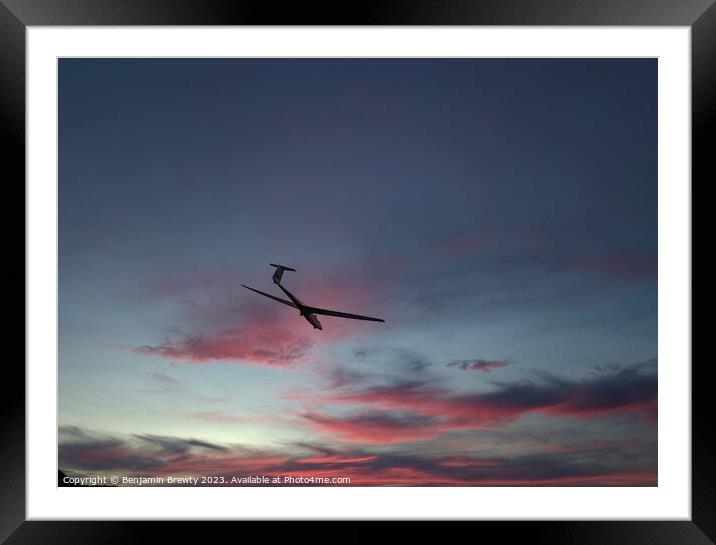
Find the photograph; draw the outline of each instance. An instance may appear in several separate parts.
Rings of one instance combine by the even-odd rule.
[[[88,57],[57,58],[57,337],[57,487],[658,487],[659,273],[658,126],[659,58],[532,58]]]

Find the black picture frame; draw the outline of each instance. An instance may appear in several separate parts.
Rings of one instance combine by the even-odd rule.
[[[692,242],[707,237],[705,214],[696,214],[696,208],[709,206],[703,188],[693,194],[716,178],[709,136],[716,127],[716,5],[713,0],[623,0],[617,3],[594,0],[389,0],[364,2],[347,9],[347,5],[288,4],[278,9],[273,3],[223,0],[63,0],[0,0],[0,122],[3,138],[3,223],[5,264],[1,269],[6,309],[21,313],[8,312],[5,339],[15,349],[24,337],[24,314],[25,246],[18,225],[24,225],[25,133],[25,31],[27,26],[136,25],[460,25],[689,26],[692,34]],[[9,357],[4,363],[0,445],[0,541],[9,544],[78,544],[204,541],[236,529],[228,522],[25,521],[25,373],[19,357]],[[535,543],[697,545],[716,542],[716,481],[713,412],[709,390],[713,386],[706,375],[710,362],[696,360],[692,367],[692,521],[592,521],[472,522],[482,539],[499,536],[500,542],[526,541]],[[716,257],[692,257],[692,284],[700,289],[692,310],[713,308]],[[382,532],[386,523],[344,523],[335,531],[318,533],[303,526],[290,532],[335,540],[361,541],[375,531]],[[420,527],[422,537],[445,540],[445,529]],[[704,334],[708,322],[692,320],[692,331]],[[272,542],[277,530],[275,521],[271,529]]]

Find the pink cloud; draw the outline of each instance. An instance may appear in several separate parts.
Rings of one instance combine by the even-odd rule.
[[[308,464],[351,464],[371,462],[377,459],[377,456],[373,455],[364,456],[328,455],[323,455],[319,456],[308,457],[297,460],[301,463]]]
[[[314,412],[302,414],[314,430],[329,434],[333,439],[341,441],[368,444],[389,444],[430,439],[443,434],[447,430],[438,423],[432,422],[428,419],[412,416],[404,417],[388,415],[384,413],[367,413],[344,417],[335,417]]]
[[[310,361],[310,355],[313,342],[308,338],[294,335],[284,330],[267,331],[259,328],[245,328],[243,329],[227,329],[214,334],[185,336],[179,340],[170,341],[154,346],[147,345],[134,349],[137,353],[184,361],[188,363],[200,364],[218,361],[285,367]]]
[[[195,364],[204,364],[216,361],[282,367],[289,367],[310,362],[320,358],[316,351],[322,346],[364,332],[376,324],[323,316],[324,331],[314,330],[299,314],[297,310],[283,306],[240,287],[236,292],[236,278],[231,283],[225,282],[224,296],[220,296],[221,286],[210,283],[203,299],[197,295],[196,300],[188,306],[191,329],[199,331],[173,337],[160,344],[150,344],[132,349],[137,353]],[[289,287],[306,303],[318,307],[369,314],[370,296],[375,291],[367,289],[365,281],[355,274],[346,276],[306,277],[297,288]],[[187,280],[195,291],[199,289],[199,277]],[[258,284],[257,288],[273,293],[271,288]],[[174,293],[178,288],[171,283],[171,288],[165,292]],[[152,287],[154,293],[166,293],[159,288]],[[235,302],[227,304],[227,297]]]

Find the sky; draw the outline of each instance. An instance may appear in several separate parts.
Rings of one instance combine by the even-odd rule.
[[[75,475],[347,477],[358,486],[656,486],[657,476],[657,60],[653,59],[60,59],[59,64],[59,468]],[[314,329],[294,310],[242,288],[241,283],[280,296],[268,263],[280,263],[298,270],[284,273],[283,284],[309,305],[384,318],[385,324],[321,316],[323,331]]]

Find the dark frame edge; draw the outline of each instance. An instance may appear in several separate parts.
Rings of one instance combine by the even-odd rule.
[[[692,521],[598,522],[483,522],[480,529],[503,539],[529,536],[532,543],[629,544],[658,544],[712,545],[716,540],[716,522],[713,515],[716,505],[716,450],[710,417],[713,413],[705,370],[692,366],[692,433],[698,440],[692,439]],[[15,545],[31,543],[93,543],[100,539],[105,543],[149,542],[154,533],[162,541],[195,541],[206,536],[208,525],[228,527],[229,522],[129,522],[25,521],[25,374],[22,368],[11,372],[0,406],[0,429],[4,443],[0,449],[0,543]],[[127,13],[113,12],[119,20],[86,21],[76,2],[64,12],[59,8],[41,15],[37,10],[20,19],[6,5],[7,0],[0,0],[0,116],[6,161],[12,173],[8,180],[22,179],[24,184],[5,184],[4,200],[13,205],[22,202],[24,224],[25,198],[25,29],[28,24],[57,25],[57,12],[65,25],[68,20],[83,24],[121,24]],[[709,137],[716,129],[716,70],[716,2],[695,17],[681,13],[669,22],[662,17],[655,23],[653,14],[644,14],[641,24],[629,13],[631,24],[685,25],[692,21],[692,181],[701,180],[701,186],[716,178],[716,169],[710,164],[713,153]],[[716,256],[694,258],[692,251],[692,282],[701,289],[694,308],[713,308],[716,302],[711,284],[716,278]],[[16,257],[13,265],[2,269],[1,274],[6,286],[25,285],[25,247],[18,237],[7,237],[10,253]],[[11,303],[23,304],[22,322],[15,320],[8,330],[8,339],[24,337],[24,290],[10,289],[8,295]],[[707,199],[692,199],[693,212],[703,206],[700,223],[695,223],[692,215],[692,247],[698,237],[705,238]],[[338,524],[354,538],[392,524],[372,522],[359,525],[349,522]],[[526,14],[504,17],[503,11],[495,22],[488,14],[480,24],[519,24]],[[262,24],[245,13],[235,21],[234,11],[232,20],[221,24]],[[7,214],[2,216],[6,233],[16,233],[16,218]],[[621,13],[610,21],[597,17],[591,24],[625,24]],[[444,23],[438,15],[432,24],[455,24],[456,9]],[[155,20],[161,10],[155,5],[151,13],[152,24],[163,24]],[[700,326],[694,322],[692,332],[706,333],[706,324]],[[394,15],[381,24],[401,24]],[[472,25],[479,14],[472,12],[467,18]],[[139,12],[135,24],[148,24]],[[27,2],[31,9],[39,7],[37,2]],[[570,24],[561,16],[556,24]],[[511,5],[505,10],[508,14],[517,7]],[[445,538],[444,530],[433,536]],[[370,20],[381,17],[372,12]],[[143,9],[135,5],[130,11]]]
[[[0,131],[3,143],[3,162],[9,173],[3,186],[3,199],[6,205],[2,218],[2,232],[15,235],[19,231],[18,221],[24,226],[25,202],[24,182],[25,178],[25,25],[0,1]],[[24,342],[19,358],[7,358],[8,365],[4,391],[0,399],[0,462],[0,543],[25,520],[25,397]],[[19,345],[25,334],[25,254],[24,237],[6,236],[6,256],[11,256],[0,270],[1,283],[7,287],[8,306],[15,309],[12,319],[7,321],[7,337],[14,344]],[[20,216],[8,213],[11,209]]]
[[[716,177],[712,140],[716,124],[716,2],[693,22],[691,29],[692,81],[692,314],[692,353],[697,334],[703,339],[708,338],[707,320],[695,321],[696,311],[701,310],[703,315],[716,304],[713,283],[716,278],[716,258],[705,251],[697,257],[694,251],[697,240],[704,241],[706,230],[709,226],[707,204],[703,198],[703,191]],[[716,457],[716,436],[713,425],[713,403],[707,375],[703,365],[694,365],[692,360],[692,521],[711,538],[716,541],[716,468],[713,461]],[[699,290],[698,298],[693,297],[697,286]],[[693,195],[701,195],[701,200]]]

